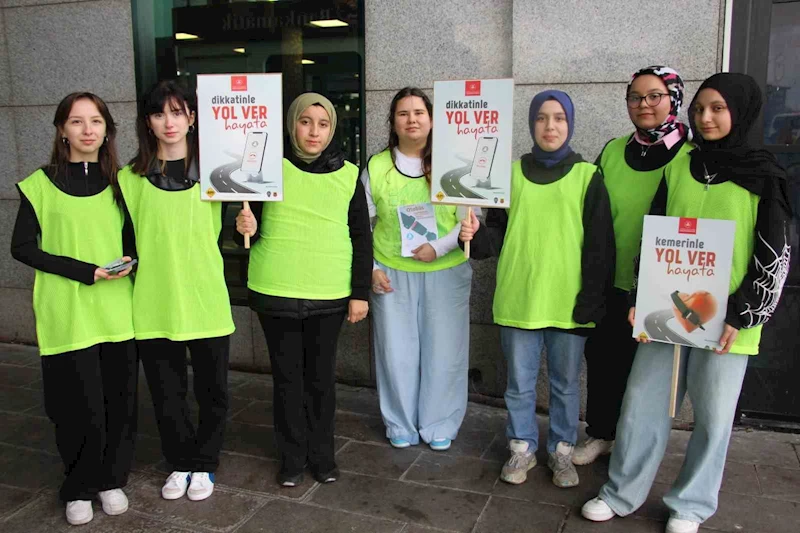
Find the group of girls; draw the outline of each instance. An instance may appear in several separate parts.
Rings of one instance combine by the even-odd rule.
[[[749,355],[757,353],[761,326],[775,309],[785,273],[775,267],[788,254],[786,176],[769,153],[750,147],[746,137],[760,110],[761,95],[752,77],[722,73],[705,80],[688,110],[694,138],[677,118],[685,89],[677,71],[655,65],[635,73],[624,97],[635,132],[609,142],[593,165],[570,148],[577,112],[567,93],[547,90],[533,97],[528,114],[533,148],[512,166],[510,210],[489,210],[485,220],[450,206],[435,205],[438,238],[402,257],[398,207],[430,202],[432,103],[421,89],[403,88],[390,102],[388,148],[372,156],[360,175],[335,141],[337,117],[332,103],[321,94],[303,93],[288,106],[283,171],[285,202],[254,204],[236,216],[237,242],[250,236],[249,302],[264,328],[273,373],[275,433],[280,457],[279,484],[290,488],[302,482],[306,468],[320,484],[339,478],[334,452],[336,348],[342,323],[363,321],[372,307],[372,333],[380,407],[389,443],[399,449],[425,442],[433,451],[449,449],[466,414],[471,268],[461,248],[470,241],[475,259],[499,256],[493,309],[508,367],[507,391],[509,458],[499,475],[504,482],[522,484],[535,464],[539,438],[536,414],[536,384],[542,351],[546,349],[550,394],[550,421],[546,458],[555,485],[566,488],[580,483],[576,467],[613,451],[607,484],[582,510],[586,519],[604,520],[633,513],[645,500],[668,441],[669,345],[636,343],[631,337],[636,271],[634,266],[646,213],[735,220],[737,226],[730,300],[721,350],[684,349],[679,399],[688,391],[694,406],[696,425],[679,478],[664,500],[672,512],[667,533],[693,532],[714,512],[737,399]],[[19,184],[21,204],[12,244],[13,256],[37,269],[34,299],[48,416],[53,420],[67,476],[60,493],[72,524],[89,522],[95,495],[108,515],[124,512],[136,421],[137,352],[142,361],[155,408],[165,458],[173,470],[162,489],[163,498],[201,500],[212,494],[226,417],[228,348],[233,326],[218,243],[221,227],[220,203],[199,201],[195,104],[175,82],[160,82],[144,97],[137,122],[139,151],[129,166],[117,173],[114,123],[103,101],[87,92],[70,95],[59,106],[54,123],[57,132],[51,162]],[[577,443],[580,361],[585,352],[589,368],[588,439]],[[187,403],[187,347],[191,353],[195,396],[200,406],[199,427],[192,426]],[[120,257],[139,260],[133,284],[127,271],[112,273],[99,266]],[[763,290],[766,277],[778,290]]]

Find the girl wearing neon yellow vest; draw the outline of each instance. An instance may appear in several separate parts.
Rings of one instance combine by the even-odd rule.
[[[120,172],[119,181],[133,221],[140,261],[133,296],[133,317],[138,347],[152,397],[164,455],[172,469],[161,492],[163,498],[173,500],[188,494],[189,500],[203,500],[211,495],[223,437],[228,406],[227,378],[229,354],[229,336],[234,330],[221,253],[217,244],[222,224],[220,202],[201,202],[198,182],[195,108],[189,92],[174,81],[161,81],[143,96],[137,119],[138,152],[130,164]],[[191,356],[195,396],[199,405],[199,425],[195,430],[186,398],[188,384],[186,355],[187,347]]]
[[[75,526],[93,519],[92,500],[98,496],[107,515],[125,513],[129,504],[121,487],[126,485],[133,457],[136,425],[138,362],[135,349],[131,306],[133,289],[128,269],[114,275],[100,266],[121,258],[128,261],[136,254],[133,233],[117,180],[116,126],[105,103],[92,93],[72,93],[59,103],[53,123],[56,131],[50,162],[17,185],[21,202],[12,237],[11,256],[36,269],[33,296],[38,341],[41,359],[46,413],[56,426],[56,442],[67,473],[58,495],[66,504],[66,520]]]
[[[469,301],[472,273],[471,267],[458,247],[459,220],[454,206],[435,206],[436,228],[426,228],[431,241],[413,250],[412,257],[403,257],[401,251],[401,235],[408,230],[401,226],[397,210],[403,206],[430,203],[430,192],[432,105],[425,93],[416,88],[403,88],[392,99],[389,116],[390,137],[387,149],[371,157],[362,175],[373,225],[373,246],[375,262],[372,278],[373,339],[380,406],[387,436],[392,446],[400,448],[418,444],[420,438],[434,450],[447,450],[456,437],[466,411],[469,334]]]
[[[532,151],[514,163],[512,173],[511,206],[509,211],[491,209],[485,225],[498,237],[500,250],[493,310],[495,322],[501,326],[501,342],[508,364],[508,380],[505,398],[509,414],[507,432],[511,456],[502,469],[501,480],[517,485],[526,481],[527,471],[535,466],[539,435],[536,417],[536,385],[542,349],[546,347],[550,388],[550,428],[547,445],[553,484],[563,488],[576,486],[580,481],[570,458],[577,438],[580,368],[586,336],[603,316],[605,288],[614,266],[614,238],[608,195],[598,168],[582,159],[569,146],[574,124],[574,106],[568,94],[550,89],[536,95],[529,106],[529,128],[534,144]],[[462,222],[461,240],[470,240],[479,223],[476,218]],[[476,240],[475,256],[484,255],[481,238]]]
[[[337,341],[345,317],[351,323],[359,322],[367,315],[372,259],[368,213],[363,188],[359,182],[357,167],[345,160],[345,154],[334,140],[337,118],[335,109],[328,99],[318,93],[305,93],[296,98],[289,107],[286,118],[287,138],[283,163],[284,202],[252,203],[252,211],[242,210],[237,218],[237,231],[252,236],[248,280],[250,306],[258,315],[266,337],[273,376],[275,433],[281,460],[278,482],[283,486],[292,487],[302,483],[305,464],[309,466],[315,479],[322,483],[335,482],[339,475],[334,456],[335,374]]]
[[[585,350],[587,365],[588,392],[586,421],[588,438],[576,446],[572,461],[578,465],[589,464],[601,455],[610,453],[614,441],[618,419],[626,384],[637,346],[627,321],[629,305],[628,298],[633,278],[633,259],[639,252],[643,222],[661,180],[664,167],[674,158],[691,150],[685,139],[689,129],[677,119],[684,97],[683,81],[677,72],[666,66],[649,66],[636,72],[626,90],[626,109],[635,129],[633,133],[609,141],[595,162],[601,169],[610,199],[614,224],[617,260],[613,284],[606,298],[606,316],[587,339]]]
[[[769,151],[750,147],[746,136],[758,117],[762,102],[761,91],[753,78],[743,74],[716,74],[702,83],[688,111],[697,146],[689,154],[676,157],[664,170],[664,180],[656,195],[651,213],[679,217],[723,219],[736,221],[730,291],[725,328],[720,340],[721,350],[682,347],[682,371],[678,386],[678,405],[688,392],[694,409],[695,425],[678,478],[662,500],[670,510],[667,533],[693,533],[715,512],[735,410],[750,355],[757,354],[762,325],[767,322],[776,308],[788,271],[790,249],[788,239],[791,210],[788,203],[786,174]],[[599,496],[583,505],[582,516],[597,522],[631,514],[644,503],[665,452],[672,422],[668,416],[673,345],[654,342],[639,345],[628,382],[618,428],[617,440],[609,467],[609,481],[601,488]],[[632,325],[635,309],[628,314]]]

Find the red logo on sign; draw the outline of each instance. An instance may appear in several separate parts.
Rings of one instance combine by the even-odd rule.
[[[481,80],[471,80],[465,82],[465,96],[480,96],[481,92]]]
[[[690,234],[694,235],[697,231],[697,218],[680,218],[679,223],[679,234]]]
[[[231,76],[231,91],[247,91],[247,76]]]

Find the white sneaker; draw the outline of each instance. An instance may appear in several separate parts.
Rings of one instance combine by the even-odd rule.
[[[534,453],[528,450],[529,446],[527,442],[522,440],[512,439],[509,444],[512,455],[503,467],[500,476],[502,481],[513,484],[520,484],[526,481],[528,471],[536,466],[536,458]]]
[[[99,492],[98,496],[101,501],[103,511],[108,515],[118,515],[128,511],[128,500],[126,495],[120,488]]]
[[[612,450],[615,441],[611,440],[596,439],[592,437],[589,437],[577,445],[574,450],[572,457],[573,464],[578,465],[587,465],[592,463],[600,456],[610,454]]]
[[[66,506],[66,518],[69,524],[74,525],[81,525],[90,522],[93,518],[92,501],[82,500],[77,500],[75,501],[69,501]]]
[[[581,510],[581,513],[583,517],[589,520],[597,522],[601,522],[609,520],[617,515],[603,500],[597,497],[591,500],[590,500],[584,504]]]
[[[198,501],[206,499],[213,493],[214,487],[214,474],[205,472],[194,472],[191,476],[191,482],[188,489],[187,496],[189,500]]]
[[[191,477],[189,472],[174,471],[167,479],[161,491],[162,497],[168,500],[174,500],[183,497],[186,493]]]
[[[670,517],[667,523],[666,533],[697,533],[700,525],[698,522]]]

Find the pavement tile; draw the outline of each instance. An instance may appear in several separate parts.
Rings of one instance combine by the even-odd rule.
[[[634,517],[622,518],[618,517],[605,522],[593,522],[585,519],[578,513],[571,513],[564,526],[563,533],[663,533],[665,528],[665,523],[647,519],[641,519]]]
[[[0,410],[21,413],[43,405],[43,397],[41,392],[37,391],[6,386],[0,386]],[[0,368],[0,373],[4,370]],[[43,407],[41,412],[44,412]]]
[[[36,493],[15,488],[3,486],[0,486],[0,519],[5,516],[12,513],[26,503],[29,502],[37,497]]]
[[[335,483],[322,485],[312,494],[310,501],[324,507],[344,510],[371,516],[410,522],[421,525],[467,532],[471,531],[489,496],[467,492],[431,487],[352,474],[348,474]]]
[[[507,411],[504,409],[500,409],[478,404],[469,403],[466,414],[461,427],[462,430],[471,430],[492,431],[499,434],[504,434],[507,423]]]
[[[388,445],[370,444],[351,442],[336,455],[336,462],[341,470],[351,472],[397,480],[406,472],[422,452],[418,446],[414,446],[404,449],[395,449]]]
[[[446,451],[436,453],[448,455],[460,455],[478,458],[482,456],[492,444],[496,435],[495,432],[482,430],[471,430],[462,428],[459,432],[457,438],[453,440],[450,449]],[[423,443],[421,443],[422,446],[429,447]]]
[[[335,418],[335,434],[339,436],[348,438],[359,441],[384,443],[388,442],[386,436],[386,430],[381,418],[377,417],[356,414],[347,412],[337,411]]]
[[[707,528],[717,530],[734,533],[743,531],[749,533],[797,533],[800,529],[800,505],[795,502],[788,502],[771,499],[728,493],[720,493],[717,513],[704,523]]]
[[[59,533],[68,533],[71,527],[65,519],[65,506],[58,501],[57,495],[51,494],[42,494],[15,513],[6,518],[0,525],[0,529],[5,533],[32,533],[36,532]],[[95,505],[94,515],[102,514],[99,505]]]
[[[666,522],[669,517],[669,512],[662,500],[663,496],[669,491],[671,485],[660,483],[654,483],[645,502],[634,514],[636,517],[646,518]]]
[[[362,388],[343,386],[337,387],[336,398],[337,410],[345,411],[353,413],[362,414],[378,417],[382,416],[381,415],[377,391],[369,388]]]
[[[475,533],[494,533],[498,532],[509,533],[559,533],[561,525],[569,510],[560,506],[539,504],[493,496],[481,516],[475,529]]]
[[[31,450],[0,444],[0,470],[3,474],[3,484],[10,486],[37,491],[46,488],[58,488],[63,481],[64,466],[58,456],[39,451]]]
[[[431,485],[490,494],[498,478],[503,463],[486,461],[472,457],[460,456],[451,456],[433,452],[424,452],[411,467],[403,479]]]
[[[398,533],[403,529],[404,523],[391,521],[307,505],[278,500],[271,500],[241,527],[237,529],[237,533]]]
[[[800,469],[800,462],[793,446],[789,443],[764,439],[757,443],[743,435],[735,434],[731,437],[726,460],[747,464],[768,465],[786,468]]]
[[[82,526],[77,530],[72,526],[68,531],[72,533],[78,531],[85,533],[198,533],[199,529],[190,526],[182,527],[165,523],[133,510],[128,511],[122,515],[108,516],[103,513],[99,503],[94,503],[94,518],[90,523]]]
[[[756,468],[762,491],[765,497],[800,503],[800,471],[791,469],[786,469],[763,465],[758,465]]]
[[[742,494],[749,494],[757,496],[761,495],[755,466],[751,464],[746,464],[731,462],[726,462],[721,491],[732,492]],[[678,476],[685,457],[684,455],[671,455],[667,454],[663,459],[656,477],[655,481],[659,483],[670,485],[674,483]]]
[[[54,425],[46,418],[21,414],[0,413],[0,441],[8,444],[39,449],[54,454],[59,453],[56,446]]]
[[[235,422],[239,422],[257,425],[266,425],[270,426],[274,425],[273,410],[271,401],[262,401],[252,401],[244,408],[236,413],[231,419]]]
[[[238,397],[252,400],[273,401],[273,389],[271,379],[269,382],[260,380],[248,380],[230,388],[228,393],[232,397]]]
[[[223,452],[220,459],[220,465],[216,473],[216,481],[221,485],[297,500],[302,499],[315,483],[311,475],[307,472],[303,483],[296,487],[290,488],[281,487],[277,482],[277,476],[280,466],[278,462],[274,460],[232,454]],[[341,482],[336,482],[329,485],[337,485]]]
[[[0,386],[13,387],[30,387],[38,381],[41,381],[41,370],[37,367],[29,367],[7,364],[0,364]]]
[[[226,426],[223,448],[223,450],[244,454],[275,459],[279,458],[275,436],[275,432],[273,426],[264,426],[240,423],[241,422],[228,422]]]
[[[246,520],[249,516],[265,503],[265,499],[250,495],[220,490],[216,490],[208,499],[201,502],[194,502],[186,498],[169,501],[162,498],[160,492],[164,481],[163,477],[147,476],[132,485],[126,490],[131,508],[143,514],[178,525],[204,528],[213,531],[224,532],[231,531]]]
[[[574,509],[578,509],[588,500],[597,496],[600,488],[607,480],[608,457],[603,457],[589,465],[576,467],[581,483],[576,487],[566,489],[557,487],[552,482],[552,471],[541,461],[532,469],[528,471],[528,478],[526,482],[519,485],[513,485],[499,480],[496,484],[492,493],[495,495],[537,502],[568,506]]]

